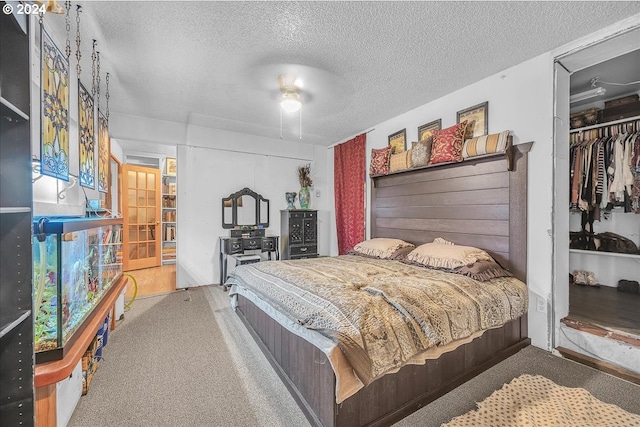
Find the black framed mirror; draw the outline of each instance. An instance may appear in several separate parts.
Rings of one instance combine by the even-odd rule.
[[[267,228],[269,224],[270,211],[269,200],[264,198],[259,194],[246,187],[239,191],[231,194],[228,197],[222,198],[222,227],[225,229],[232,229],[238,227],[260,227]]]

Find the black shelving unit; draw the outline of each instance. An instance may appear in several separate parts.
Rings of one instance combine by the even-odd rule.
[[[2,425],[13,426],[34,426],[34,366],[32,300],[32,257],[31,234],[32,211],[31,151],[29,115],[30,100],[29,23],[26,17],[21,27],[14,16],[2,13],[0,17],[0,179],[0,249],[2,260],[0,276],[0,420]],[[4,6],[5,2],[0,2],[0,6]]]

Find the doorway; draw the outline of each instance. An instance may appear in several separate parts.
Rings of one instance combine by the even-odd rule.
[[[638,339],[633,337],[638,330],[637,316],[632,319],[624,312],[635,313],[620,302],[630,302],[616,289],[619,279],[639,279],[637,267],[640,259],[638,255],[628,257],[599,251],[570,248],[569,231],[578,232],[581,228],[582,211],[578,209],[570,210],[574,196],[569,178],[575,175],[576,138],[589,143],[589,151],[604,137],[610,136],[609,131],[613,126],[626,125],[626,121],[634,121],[635,117],[625,117],[618,121],[607,117],[607,106],[628,94],[620,92],[617,88],[627,86],[630,93],[640,94],[640,85],[626,85],[631,82],[640,80],[637,66],[624,65],[624,58],[639,49],[640,27],[635,25],[581,49],[557,57],[555,67],[554,119],[554,243],[553,274],[552,347],[568,357],[564,350],[575,353],[581,363],[591,359],[590,363],[614,366],[637,372],[636,362],[640,348]],[[613,208],[613,221],[621,228],[611,228],[612,222],[596,224],[589,233],[612,231],[624,235],[626,230],[630,230],[628,236],[639,245],[640,215],[622,212]],[[571,273],[581,273],[589,272],[600,287],[570,284]],[[636,71],[635,77],[620,73],[605,78],[603,73],[609,73],[611,64],[615,70],[624,67]],[[598,81],[611,85],[604,91],[596,90]],[[582,111],[585,121],[579,121]],[[600,92],[609,95],[597,97]],[[640,295],[628,295],[633,299]],[[621,336],[623,341],[614,341]]]
[[[128,164],[123,164],[123,182],[125,186],[122,201],[122,210],[124,221],[124,246],[123,267],[125,271],[160,266],[161,262],[160,204],[160,171],[157,169]]]

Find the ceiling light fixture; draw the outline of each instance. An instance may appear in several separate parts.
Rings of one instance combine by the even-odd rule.
[[[606,89],[602,87],[595,87],[587,91],[578,93],[570,96],[570,103],[574,103],[582,101],[596,97],[604,95],[606,93]]]
[[[281,108],[285,111],[289,113],[294,113],[301,109],[302,105],[302,101],[299,94],[296,92],[283,92],[281,97],[280,104]]]

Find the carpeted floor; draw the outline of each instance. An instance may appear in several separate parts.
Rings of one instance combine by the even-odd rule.
[[[111,333],[100,365],[87,396],[82,397],[69,423],[69,427],[258,426],[309,426],[308,422],[229,304],[227,295],[217,286],[190,289],[160,296],[136,300],[116,330]],[[640,387],[576,363],[552,355],[530,345],[520,352],[399,422],[396,427],[438,426],[475,408],[475,404],[523,373],[545,376],[560,385],[585,388],[602,401],[615,404],[628,411],[640,414]]]

